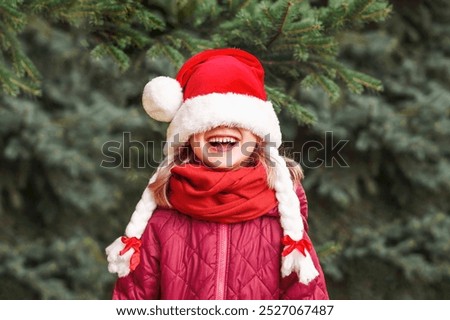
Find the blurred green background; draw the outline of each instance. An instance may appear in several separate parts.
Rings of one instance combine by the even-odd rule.
[[[148,79],[161,75],[173,76],[187,57],[206,48],[231,46],[245,49],[260,57],[266,69],[267,89],[271,100],[277,105],[288,152],[301,162],[305,170],[304,185],[309,199],[310,235],[319,252],[332,299],[450,299],[450,291],[450,3],[444,0],[384,1],[357,0],[263,1],[141,1],[133,0],[73,1],[2,1],[0,8],[0,299],[110,299],[115,278],[107,269],[104,248],[122,233],[155,165],[161,160],[161,142],[165,136],[166,125],[151,120],[141,107],[141,92]],[[322,150],[306,149],[317,144],[324,146]]]

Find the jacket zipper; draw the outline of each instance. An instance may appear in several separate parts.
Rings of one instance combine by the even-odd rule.
[[[224,300],[225,298],[226,272],[227,266],[228,244],[228,235],[229,229],[227,224],[218,224],[218,242],[217,267],[216,290],[216,300]]]

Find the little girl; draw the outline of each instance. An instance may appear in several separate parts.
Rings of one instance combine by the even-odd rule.
[[[167,77],[156,77],[144,87],[143,106],[147,113],[156,120],[170,122],[167,132],[166,157],[153,176],[138,203],[125,232],[126,236],[120,237],[106,249],[110,272],[119,273],[113,295],[115,299],[328,299],[325,281],[316,253],[307,234],[307,201],[301,182],[302,172],[298,164],[279,155],[278,149],[281,144],[281,133],[278,119],[264,89],[264,71],[258,59],[247,52],[236,49],[215,49],[202,52],[189,59],[181,68],[175,79]]]

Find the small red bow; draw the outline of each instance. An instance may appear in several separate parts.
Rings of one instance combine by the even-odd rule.
[[[121,240],[125,245],[125,247],[119,252],[120,256],[124,254],[132,248],[134,252],[131,257],[130,262],[130,269],[131,271],[135,270],[137,266],[140,262],[140,252],[141,240],[135,237],[130,238],[122,235]]]
[[[310,251],[312,249],[312,245],[310,241],[304,238],[300,240],[296,241],[292,240],[292,239],[289,235],[285,235],[282,239],[282,244],[286,246],[285,247],[282,253],[283,258],[284,257],[291,253],[294,249],[295,249],[299,250],[306,258],[306,250]]]

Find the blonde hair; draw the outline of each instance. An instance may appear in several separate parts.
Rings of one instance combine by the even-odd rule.
[[[196,163],[200,162],[196,159],[193,151],[189,144],[179,147],[176,153],[175,153],[173,161],[168,162],[167,157],[158,169],[158,174],[154,182],[148,185],[153,194],[156,204],[163,207],[171,207],[168,196],[169,186],[169,180],[171,176],[171,169],[176,166],[189,163]],[[240,165],[249,166],[254,166],[260,162],[266,170],[268,187],[274,190],[275,176],[275,169],[264,148],[261,144],[257,144],[253,153]],[[283,156],[290,173],[294,186],[299,185],[304,176],[300,164],[291,158]]]

